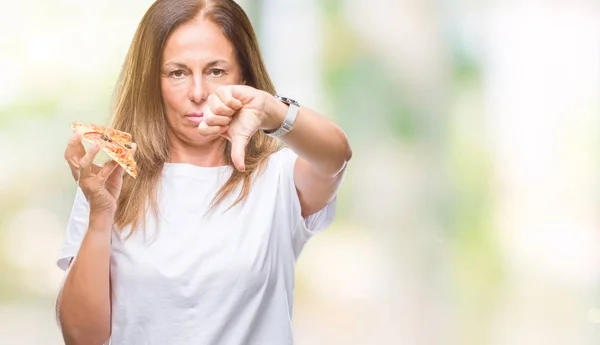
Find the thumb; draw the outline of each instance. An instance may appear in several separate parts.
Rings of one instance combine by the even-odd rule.
[[[234,165],[238,171],[245,171],[245,148],[248,143],[249,139],[245,137],[235,136],[232,141],[231,155],[232,161]]]

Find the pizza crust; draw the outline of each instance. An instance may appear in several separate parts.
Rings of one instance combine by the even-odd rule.
[[[82,140],[93,144],[98,143],[101,149],[112,159],[122,166],[125,171],[133,177],[137,177],[137,165],[133,157],[133,144],[131,134],[107,127],[90,124],[84,124],[79,121],[75,121],[71,126],[73,130],[81,134]]]

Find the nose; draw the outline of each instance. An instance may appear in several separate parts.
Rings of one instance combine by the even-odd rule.
[[[208,88],[202,75],[194,75],[193,82],[190,91],[189,97],[191,101],[197,104],[201,104],[207,99],[208,95]]]

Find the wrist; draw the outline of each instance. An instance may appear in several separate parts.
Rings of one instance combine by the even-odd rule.
[[[277,99],[273,95],[266,93],[267,100],[265,107],[265,115],[262,120],[261,127],[262,130],[270,131],[279,128],[285,119],[288,106]]]
[[[111,229],[114,222],[114,215],[115,213],[109,210],[105,210],[103,211],[91,211],[89,221],[89,229],[95,231],[108,231]]]

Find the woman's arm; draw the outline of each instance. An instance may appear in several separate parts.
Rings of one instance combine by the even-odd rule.
[[[67,147],[65,154],[73,175],[86,198],[89,208],[89,219],[88,228],[83,238],[76,257],[70,264],[65,280],[58,297],[56,306],[58,319],[66,345],[95,344],[102,345],[109,339],[111,331],[110,259],[112,229],[116,207],[122,184],[124,170],[113,160],[101,167],[93,164],[94,158],[101,148],[96,143],[86,152],[82,144],[80,135],[75,132]]]
[[[347,136],[340,127],[325,117],[314,111],[304,107],[300,107],[296,120],[291,130],[281,138],[298,156],[294,169],[294,182],[299,196],[302,209],[302,215],[306,217],[322,209],[336,194],[340,186],[347,162],[351,159],[352,153]],[[265,109],[266,116],[262,125],[262,129],[271,129],[279,127],[286,117],[288,106],[273,97],[269,97]]]
[[[339,189],[346,165],[352,155],[348,140],[341,128],[323,116],[307,108],[301,107],[291,131],[281,138],[299,156],[294,167],[294,182],[299,195],[303,217],[308,216],[320,210],[332,199]],[[259,129],[271,130],[279,127],[283,122],[287,114],[288,106],[267,92],[244,85],[226,85],[220,87],[209,96],[203,109],[204,119],[197,128],[201,135],[222,135],[232,142],[231,158],[236,168],[243,171],[245,148],[251,137]]]
[[[110,273],[110,246],[112,219],[110,215],[95,218],[92,214],[90,218],[90,224],[81,244],[77,257],[71,264],[57,300],[57,315],[66,345],[102,345],[109,339],[111,330]]]

